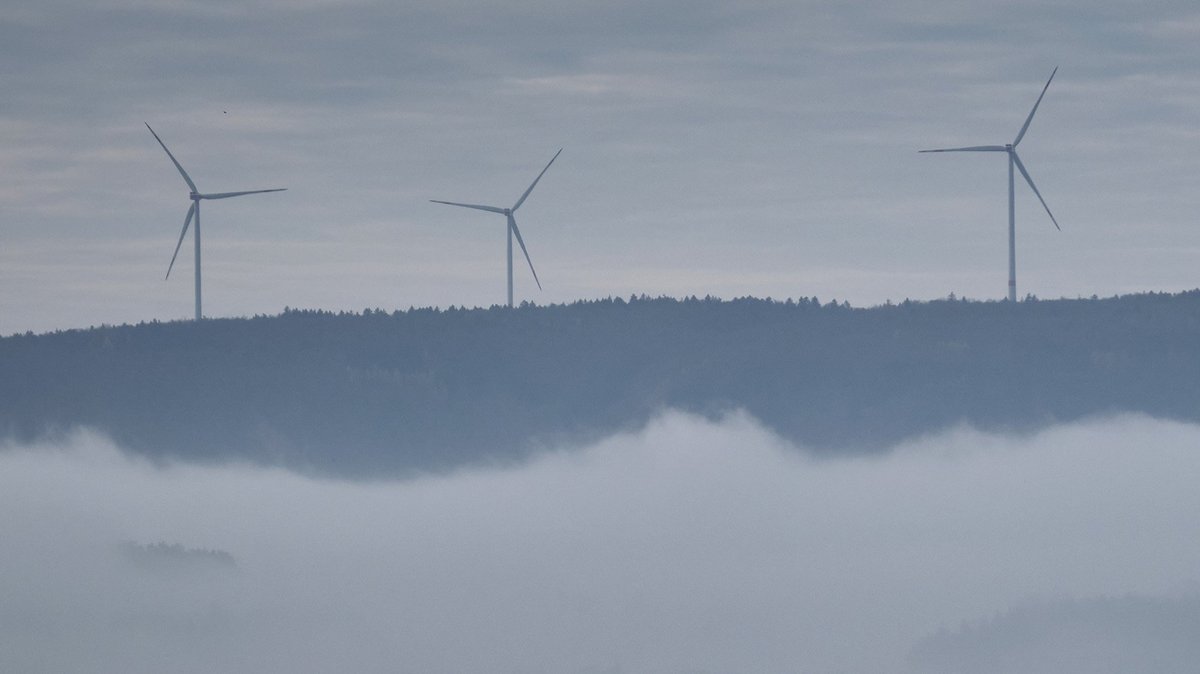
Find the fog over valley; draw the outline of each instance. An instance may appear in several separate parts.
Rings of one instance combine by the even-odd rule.
[[[1039,672],[1192,671],[1200,651],[1194,636],[1200,626],[1200,494],[1200,426],[1126,415],[1061,425],[1028,435],[997,435],[962,426],[903,442],[886,452],[833,455],[795,446],[742,412],[710,419],[668,410],[642,428],[578,446],[553,447],[518,465],[462,468],[442,475],[365,482],[307,477],[292,471],[237,463],[150,462],[87,430],[33,444],[9,443],[0,453],[0,508],[13,515],[0,521],[0,670],[11,671],[582,672]],[[142,555],[229,560],[157,568],[129,552],[132,544]]]

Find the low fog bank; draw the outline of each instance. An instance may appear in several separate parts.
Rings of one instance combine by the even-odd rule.
[[[991,436],[964,428],[908,443],[884,456],[820,461],[784,442],[744,414],[714,422],[675,413],[662,416],[641,432],[611,438],[586,449],[550,452],[521,467],[367,484],[315,480],[279,470],[245,467],[156,466],[128,456],[103,439],[84,433],[56,446],[14,447],[0,454],[0,539],[0,670],[33,672],[156,671],[601,672],[857,672],[898,671],[1030,671],[1030,660],[1013,659],[1031,625],[1055,624],[1075,638],[1040,642],[1034,652],[1058,672],[1097,672],[1095,655],[1122,643],[1139,671],[1177,671],[1196,662],[1193,632],[1156,628],[1172,610],[1194,622],[1200,569],[1200,427],[1131,417],[1060,427],[1029,437]],[[126,540],[175,550],[220,551],[236,560],[236,568],[150,572],[121,550]],[[1065,610],[1045,598],[1080,597]],[[1147,610],[1125,610],[1119,601],[1142,602]]]
[[[1064,671],[1120,674],[1138,672],[1191,674],[1196,671],[1200,656],[1200,594],[1173,599],[1134,596],[1028,602],[1003,613],[964,625],[959,631],[939,633],[919,643],[910,656],[911,667],[921,672],[986,674],[1008,672],[1057,674]]]

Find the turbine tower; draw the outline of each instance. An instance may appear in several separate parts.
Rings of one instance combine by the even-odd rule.
[[[1005,152],[1008,156],[1008,183],[1009,265],[1008,298],[1012,303],[1016,301],[1015,225],[1014,165],[1020,172],[1043,206],[1057,229],[1061,229],[1017,153],[1016,148],[1024,137],[1048,87],[1057,71],[1056,66],[1015,139],[1011,144],[1002,145],[976,146],[927,150],[921,150],[922,153],[945,152]]]
[[[171,160],[190,189],[189,199],[193,202],[187,212],[181,234],[166,274],[168,278],[190,224],[194,216],[195,221],[194,236],[195,309],[195,321],[202,319],[201,297],[201,256],[200,233],[200,200],[222,199],[252,194],[283,191],[287,188],[205,194],[200,193],[194,182],[151,127],[146,123],[147,127]]]
[[[513,307],[513,252],[512,243],[515,236],[528,263],[536,283],[541,291],[540,281],[535,271],[515,220],[514,214],[526,200],[537,184],[562,151],[561,147],[533,182],[510,209],[491,206],[432,200],[430,202],[480,210],[504,215],[507,220],[507,307]]]

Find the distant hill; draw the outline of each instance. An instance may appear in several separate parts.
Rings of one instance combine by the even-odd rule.
[[[710,415],[741,407],[783,436],[822,452],[868,452],[963,421],[984,429],[1026,431],[1091,415],[1135,411],[1172,419],[1200,421],[1200,290],[1177,294],[1146,294],[1107,299],[1004,302],[948,300],[854,309],[845,304],[798,301],[631,298],[539,307],[348,313],[289,310],[278,316],[106,327],[0,338],[0,433],[23,442],[84,426],[104,431],[129,450],[155,457],[205,461],[243,459],[316,473],[355,477],[445,470],[464,465],[519,460],[543,447],[585,441],[641,425],[662,409],[675,408]]]

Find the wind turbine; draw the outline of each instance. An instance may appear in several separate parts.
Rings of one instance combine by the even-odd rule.
[[[511,208],[503,208],[491,206],[432,200],[430,202],[480,210],[504,215],[507,220],[507,303],[510,309],[513,305],[513,254],[512,243],[514,234],[526,259],[540,291],[540,282],[535,271],[515,220],[514,214],[525,201],[548,169],[562,151],[561,147],[537,177]]]
[[[1024,137],[1048,87],[1057,71],[1056,66],[1015,139],[1011,144],[1002,145],[976,146],[943,149],[921,150],[922,153],[943,152],[1005,152],[1008,156],[1008,211],[1009,233],[1009,267],[1008,300],[1016,302],[1015,229],[1014,165],[1022,175],[1042,204],[1057,229],[1061,229],[1017,153],[1016,148]]]
[[[200,193],[194,182],[151,127],[146,123],[147,127],[171,160],[190,189],[189,199],[193,202],[187,212],[181,234],[166,274],[168,278],[190,224],[194,216],[195,221],[194,236],[195,309],[195,320],[199,321],[202,317],[201,302],[201,258],[200,235],[200,200],[222,199],[252,194],[283,191],[287,188],[204,194]]]

